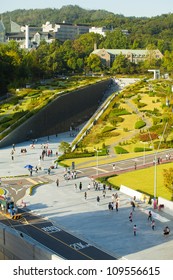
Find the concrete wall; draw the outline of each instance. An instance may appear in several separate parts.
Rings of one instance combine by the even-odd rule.
[[[17,231],[6,226],[2,224],[0,224],[0,260],[15,260],[19,259],[24,260],[49,260],[62,259],[60,256],[56,255],[50,250],[37,242],[33,239],[24,234],[23,233],[23,237],[20,236],[20,232]]]
[[[144,194],[138,191],[132,189],[123,185],[120,186],[120,191],[125,194],[131,197],[132,198],[136,197],[136,201],[139,202],[149,203],[150,197],[150,196]]]
[[[63,94],[56,99],[50,103],[44,108],[17,128],[6,137],[0,141],[0,148],[25,141],[29,139],[35,139],[39,137],[51,135],[62,132],[68,131],[72,123],[76,125],[80,124],[89,119],[96,110],[111,80],[105,80],[97,83],[69,93]]]

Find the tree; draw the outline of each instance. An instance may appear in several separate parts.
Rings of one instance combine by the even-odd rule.
[[[131,67],[131,62],[122,54],[121,54],[117,56],[113,63],[111,70],[112,73],[120,74],[124,74],[132,72]]]
[[[100,47],[108,49],[110,48],[111,49],[124,49],[128,48],[127,36],[122,33],[121,29],[117,29],[113,31],[109,31],[106,33],[106,37],[105,40],[100,46]]]
[[[94,54],[91,54],[87,59],[87,65],[92,71],[97,72],[101,70],[101,61],[100,57]]]
[[[64,142],[64,141],[60,143],[59,147],[59,151],[63,152],[65,154],[70,152],[71,148],[70,149],[70,144],[68,142]]]
[[[171,199],[173,202],[173,169],[172,167],[168,169],[163,169],[164,185],[171,193]]]

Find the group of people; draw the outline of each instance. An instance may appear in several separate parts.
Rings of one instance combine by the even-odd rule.
[[[77,174],[76,170],[70,170],[70,168],[69,168],[65,170],[64,179],[66,180],[77,179]]]
[[[151,210],[149,210],[148,215],[148,219],[147,217],[148,221],[152,222],[151,223],[151,226],[152,230],[155,230],[155,219],[154,221],[153,216]],[[169,235],[170,233],[170,228],[168,226],[165,226],[164,230],[163,228],[163,234],[165,235]],[[133,211],[131,211],[129,215],[129,220],[132,224],[133,220]],[[133,227],[134,236],[136,236],[137,230],[137,226],[135,223]]]

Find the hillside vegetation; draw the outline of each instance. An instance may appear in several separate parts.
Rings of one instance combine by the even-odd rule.
[[[134,84],[127,86],[122,92],[117,95],[90,131],[78,145],[76,152],[80,153],[85,151],[92,152],[96,149],[101,150],[106,146],[109,152],[107,156],[102,156],[99,153],[99,164],[107,163],[126,158],[140,156],[140,153],[147,152],[154,152],[155,150],[173,147],[173,118],[172,111],[173,103],[171,87],[172,82],[167,80],[158,80],[148,81],[142,80]],[[91,159],[81,159],[75,162],[80,167],[95,165],[95,161],[91,162]],[[70,165],[72,160],[66,160],[65,163]]]
[[[162,53],[166,50],[173,51],[173,14],[163,14],[163,15],[150,18],[144,17],[126,17],[122,15],[114,14],[110,12],[103,10],[87,10],[79,7],[79,6],[68,5],[63,7],[60,9],[33,9],[27,10],[23,9],[15,10],[11,12],[3,13],[3,21],[6,28],[9,33],[10,29],[10,19],[16,22],[21,25],[29,24],[28,25],[41,27],[46,21],[50,21],[52,24],[59,23],[64,21],[68,23],[77,24],[86,24],[90,26],[104,26],[108,28],[118,29],[123,30],[128,30],[129,34],[125,40],[126,44],[126,48],[145,48],[149,44],[153,44],[157,46]],[[105,37],[106,44],[106,48],[110,48],[108,43]]]

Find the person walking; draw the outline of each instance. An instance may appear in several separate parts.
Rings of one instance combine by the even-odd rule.
[[[155,228],[155,220],[152,220],[151,225],[152,230],[156,229]]]
[[[80,182],[79,185],[79,189],[81,192],[82,188],[82,182]]]
[[[56,184],[58,188],[59,185],[59,179],[57,177]]]
[[[48,175],[50,175],[51,170],[52,169],[48,168]]]
[[[96,199],[97,201],[97,205],[99,205],[100,199],[100,197],[98,195]]]
[[[135,225],[134,224],[133,229],[134,236],[136,236],[137,226]]]
[[[132,210],[129,215],[129,221],[132,222],[133,220],[133,215]]]
[[[103,194],[103,198],[107,197],[106,196],[106,190],[103,189],[102,194]]]
[[[118,211],[119,202],[118,199],[116,199],[115,206],[117,213]]]
[[[131,204],[133,212],[135,209],[135,203],[132,199]]]
[[[84,195],[85,201],[87,198],[87,192],[85,192]]]
[[[150,220],[152,223],[152,214],[150,210],[148,213],[148,222]]]

